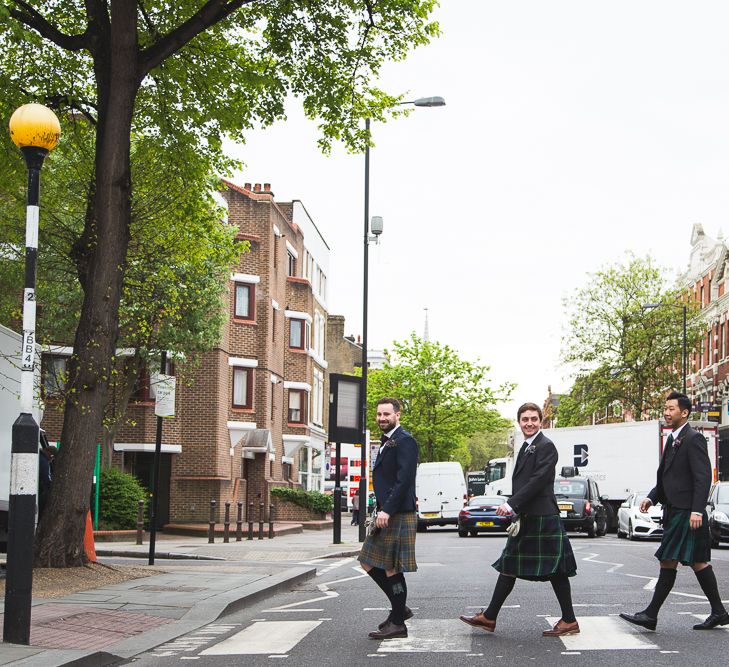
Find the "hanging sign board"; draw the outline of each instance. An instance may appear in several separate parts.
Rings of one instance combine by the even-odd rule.
[[[155,395],[155,415],[159,417],[166,417],[170,418],[175,416],[175,401],[176,377],[158,373],[151,376],[151,382]]]

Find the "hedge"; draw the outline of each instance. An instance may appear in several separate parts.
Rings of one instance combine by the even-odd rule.
[[[99,530],[124,530],[136,528],[138,501],[147,499],[148,494],[136,477],[114,468],[109,468],[101,471],[100,476],[99,499]]]
[[[270,491],[271,495],[290,501],[302,507],[318,512],[330,512],[333,508],[333,501],[331,496],[315,491],[306,491],[302,489],[294,489],[286,487],[273,487]]]

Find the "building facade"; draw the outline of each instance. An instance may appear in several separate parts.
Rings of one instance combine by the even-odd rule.
[[[211,499],[221,509],[226,501],[268,505],[271,486],[299,486],[309,490],[324,490],[324,447],[328,414],[328,374],[326,356],[327,310],[326,306],[329,248],[301,201],[276,203],[269,184],[240,186],[224,181],[221,202],[227,210],[227,223],[236,226],[238,239],[250,242],[250,249],[231,272],[227,306],[229,313],[217,347],[201,357],[200,364],[190,372],[189,382],[177,383],[176,417],[164,422],[160,492],[160,523],[207,521]],[[150,486],[155,437],[154,390],[145,373],[114,441],[114,462]],[[43,425],[52,441],[59,438],[62,414],[59,407],[46,412]],[[61,364],[69,349],[46,350],[43,363],[47,371]]]

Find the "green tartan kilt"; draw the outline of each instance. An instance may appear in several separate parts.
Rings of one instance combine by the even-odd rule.
[[[660,546],[655,554],[656,558],[662,561],[669,560],[676,560],[687,566],[697,563],[709,562],[711,558],[711,539],[707,513],[703,511],[701,527],[695,530],[691,530],[689,524],[691,511],[674,508],[668,508],[664,514],[664,531]]]
[[[415,512],[404,512],[395,514],[390,517],[388,527],[380,530],[376,535],[367,535],[361,548],[358,560],[365,564],[385,570],[394,570],[398,572],[413,572],[418,570],[415,555],[415,545],[417,529],[417,517]]]
[[[519,533],[514,537],[510,536],[500,557],[492,566],[502,574],[533,581],[545,581],[557,574],[563,574],[571,577],[576,574],[577,567],[571,545],[562,525],[559,515],[547,515],[543,516],[521,516]]]

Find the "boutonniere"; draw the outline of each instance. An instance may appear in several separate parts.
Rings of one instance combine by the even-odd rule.
[[[393,448],[397,446],[397,442],[396,440],[391,438],[391,439],[386,440],[386,441],[383,445],[383,447],[388,448]]]
[[[536,445],[532,443],[526,448],[525,453],[526,455],[530,455],[534,453],[536,449]]]
[[[680,447],[682,440],[681,438],[676,438],[673,443],[673,447],[677,448]]]

